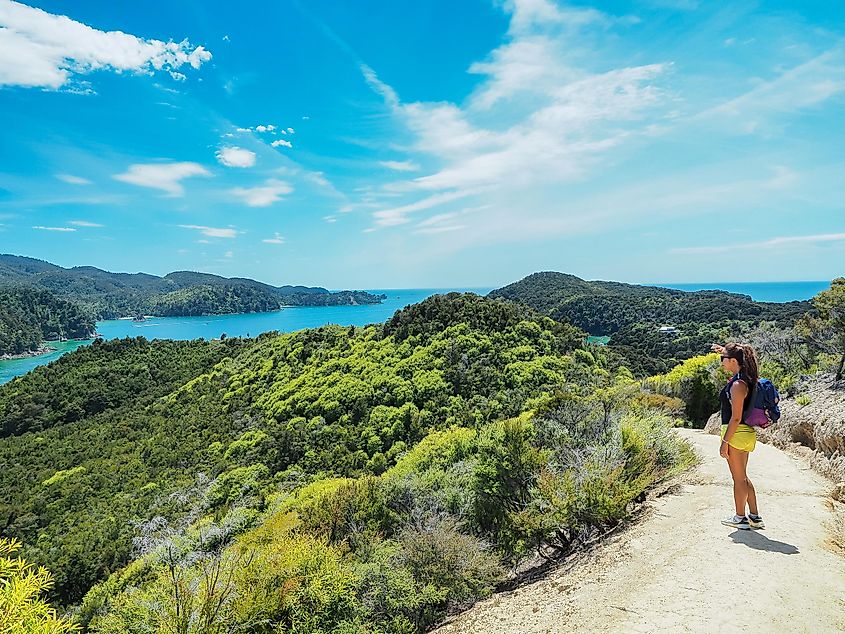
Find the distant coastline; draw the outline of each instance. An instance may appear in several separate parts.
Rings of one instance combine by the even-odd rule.
[[[8,353],[0,354],[0,360],[4,361],[22,359],[40,356],[46,354],[56,351],[56,348],[51,348],[47,346],[41,346],[35,350],[30,350],[22,353],[14,354]]]

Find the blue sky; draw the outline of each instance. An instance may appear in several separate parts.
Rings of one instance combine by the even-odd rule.
[[[647,0],[573,4],[545,0],[379,1],[177,2],[42,2],[23,4],[0,0],[0,252],[33,256],[65,266],[91,265],[118,272],[198,270],[265,281],[349,288],[499,286],[540,270],[558,270],[591,279],[649,282],[828,280],[843,274],[845,255],[845,153],[845,5],[833,2],[706,2],[702,0]]]

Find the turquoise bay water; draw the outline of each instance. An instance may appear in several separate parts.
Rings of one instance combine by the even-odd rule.
[[[223,333],[227,336],[255,336],[268,331],[288,332],[330,324],[362,326],[386,321],[397,311],[411,304],[417,303],[435,294],[456,290],[460,292],[474,292],[481,295],[487,294],[492,288],[471,289],[411,289],[373,290],[368,292],[388,295],[382,304],[354,306],[306,307],[293,307],[266,313],[260,313],[195,317],[155,317],[142,322],[134,322],[130,320],[110,320],[97,322],[97,332],[107,339],[142,336],[151,339],[170,339],[183,340],[219,338]],[[49,342],[57,351],[48,354],[22,359],[0,361],[0,384],[56,359],[63,354],[91,341]]]
[[[228,336],[256,336],[260,333],[273,330],[288,332],[330,324],[361,326],[386,321],[398,310],[438,293],[444,293],[453,290],[474,292],[484,296],[491,288],[472,289],[410,289],[372,290],[371,293],[385,293],[388,297],[382,304],[358,306],[308,307],[295,307],[267,313],[189,317],[154,318],[139,323],[128,320],[113,320],[97,322],[97,331],[107,339],[142,336],[151,339],[173,339],[182,340],[219,338],[224,333]],[[688,291],[718,289],[749,295],[756,301],[780,302],[809,299],[830,286],[830,282],[804,282],[732,283],[694,284],[666,284],[658,285]],[[0,384],[56,359],[63,354],[89,342],[49,343],[57,351],[35,357],[0,362]]]

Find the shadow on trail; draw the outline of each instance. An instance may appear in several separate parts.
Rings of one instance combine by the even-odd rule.
[[[737,530],[730,534],[731,539],[736,543],[740,543],[754,549],[791,555],[801,553],[796,546],[775,540],[770,539],[760,532],[755,530]]]

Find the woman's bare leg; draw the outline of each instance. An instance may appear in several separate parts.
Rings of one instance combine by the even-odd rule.
[[[758,515],[758,511],[756,495],[756,491],[751,480],[747,476],[747,465],[749,457],[749,452],[739,452],[743,454],[743,458],[744,462],[743,466],[743,470],[746,475],[745,479],[747,486],[747,501],[749,512],[754,515]]]
[[[747,457],[748,452],[738,450],[731,446],[728,446],[728,463],[733,481],[733,489],[736,513],[740,517],[746,515],[746,503],[749,497],[749,490],[746,472]]]

